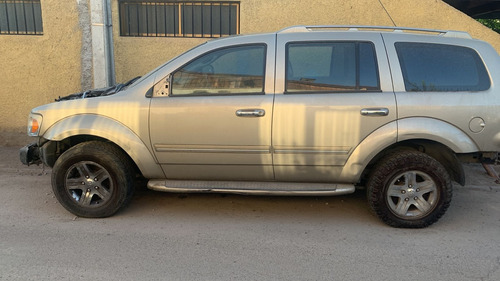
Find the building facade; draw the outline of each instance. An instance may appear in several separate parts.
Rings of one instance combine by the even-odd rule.
[[[146,73],[171,58],[199,44],[216,37],[239,34],[276,31],[291,25],[354,25],[393,26],[468,31],[472,37],[487,41],[500,52],[500,35],[483,26],[473,19],[442,1],[432,0],[413,1],[409,0],[312,0],[307,2],[290,0],[188,1],[160,0],[80,0],[70,1],[48,0],[0,0],[0,124],[0,145],[21,145],[26,143],[26,120],[31,108],[50,102],[59,96],[125,81]]]

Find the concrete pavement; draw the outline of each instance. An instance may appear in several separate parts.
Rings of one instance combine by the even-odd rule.
[[[182,195],[140,190],[133,199],[130,206],[113,217],[102,219],[82,219],[68,213],[54,198],[50,185],[50,170],[35,166],[25,167],[18,161],[17,148],[0,146],[0,280],[443,280],[500,280],[500,189],[479,165],[467,165],[467,187],[455,186],[452,204],[443,218],[431,227],[415,230],[391,228],[382,223],[370,212],[363,192],[341,197],[262,197],[198,194]]]

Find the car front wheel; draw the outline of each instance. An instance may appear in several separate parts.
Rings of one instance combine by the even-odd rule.
[[[105,217],[110,216],[117,212],[120,208],[127,204],[133,193],[133,169],[130,168],[129,162],[122,151],[109,143],[97,142],[87,142],[76,145],[65,152],[60,156],[53,167],[52,176],[52,187],[56,197],[61,204],[69,211],[77,216],[86,217]]]

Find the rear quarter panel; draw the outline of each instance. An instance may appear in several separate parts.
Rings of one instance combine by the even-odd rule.
[[[420,35],[383,33],[394,82],[394,88],[398,105],[398,141],[412,138],[412,130],[419,130],[424,129],[428,126],[441,126],[437,124],[449,124],[457,129],[457,134],[449,135],[458,139],[450,139],[451,142],[470,142],[466,145],[458,144],[450,146],[456,153],[464,153],[478,151],[500,151],[500,58],[497,52],[487,43],[478,40],[457,38],[449,38],[441,36],[428,36]],[[395,42],[419,42],[456,45],[473,49],[477,52],[485,65],[491,81],[491,86],[487,91],[473,92],[406,92],[402,73],[395,46]],[[479,132],[473,128],[474,124],[480,118],[484,121],[484,128]],[[418,124],[423,120],[427,121],[427,125],[422,123],[422,126],[408,127],[414,124]],[[412,118],[422,118],[414,121],[407,121]],[[437,133],[441,133],[438,128]]]

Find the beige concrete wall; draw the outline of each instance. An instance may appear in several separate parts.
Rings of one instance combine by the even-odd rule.
[[[474,38],[489,42],[500,54],[500,34],[499,34],[484,26],[472,18],[448,5],[447,3],[437,0],[420,0],[416,1],[412,0],[380,0],[396,25],[399,26],[427,28],[435,29],[454,30],[466,31]]]
[[[316,0],[308,1],[306,6],[303,1],[289,0],[240,0],[240,33],[273,32],[288,26],[302,24],[338,24],[391,25],[391,21],[384,11],[378,0]],[[113,0],[113,13],[115,57],[116,81],[124,81],[147,72],[171,58],[207,40],[198,38],[169,38],[119,37],[119,30],[118,0]]]
[[[124,37],[120,36],[119,9],[118,0],[112,0],[113,42],[114,40],[114,53],[116,80],[118,82],[124,82],[132,78],[146,73],[160,65],[169,59],[174,57],[191,48],[208,40],[207,39],[197,38],[192,38],[152,37]]]
[[[430,28],[435,29],[463,30],[468,32],[475,38],[487,41],[491,44],[500,52],[500,35],[483,26],[476,21],[445,3],[439,0],[349,0],[314,0],[308,1],[306,6],[303,1],[289,0],[240,0],[240,33],[273,32],[292,25],[373,25]],[[171,58],[207,40],[196,38],[173,38],[119,37],[119,27],[118,0],[113,0],[113,14],[115,53],[116,81],[125,81],[136,76],[146,73]]]
[[[380,4],[378,0],[322,0],[304,1],[284,0],[278,1],[256,0],[241,0],[241,29],[242,33],[267,31],[272,32],[288,26],[299,25],[392,25],[391,21]]]
[[[41,0],[43,28],[43,36],[25,35],[0,35],[0,48],[1,52],[0,63],[0,145],[24,145],[23,141],[27,141],[26,132],[27,118],[31,108],[50,102],[60,95],[65,95],[69,92],[79,91],[81,86],[81,37],[76,6],[76,1]]]

